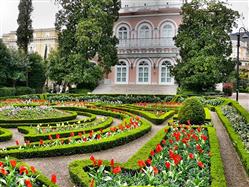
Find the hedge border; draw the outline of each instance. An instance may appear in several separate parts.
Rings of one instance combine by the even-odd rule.
[[[15,120],[6,120],[0,119],[0,124],[5,124],[11,123],[11,124],[15,123],[13,124],[22,123],[40,123],[59,122],[72,120],[76,118],[77,116],[77,112],[67,111],[70,114],[67,114],[61,117],[46,118],[34,119]],[[4,125],[2,125],[3,128]]]
[[[61,138],[68,137],[70,136],[70,133],[77,133],[85,131],[85,133],[89,133],[92,130],[97,131],[101,129],[105,129],[109,127],[110,127],[113,122],[113,118],[111,116],[104,121],[97,125],[92,127],[87,127],[85,128],[83,127],[79,129],[75,130],[71,130],[54,132],[48,133],[38,134],[34,134],[34,129],[31,127],[18,127],[18,131],[25,134],[28,134],[24,136],[24,140],[27,140],[31,142],[39,141],[40,139],[44,140],[48,140],[50,138],[47,136],[51,135],[53,139],[55,139],[57,134],[59,134]]]
[[[217,136],[216,135],[216,130],[212,127],[203,127],[207,129],[208,133],[210,146],[210,150],[212,155],[210,159],[211,164],[210,169],[210,177],[212,181],[210,186],[213,187],[226,187],[226,179],[225,179],[223,163],[221,158],[219,145]],[[137,164],[138,160],[145,160],[149,159],[150,151],[155,148],[157,144],[160,144],[165,135],[164,129],[168,129],[171,127],[169,126],[160,131],[141,148],[125,163],[115,163],[127,169],[130,169],[135,170],[140,168]],[[92,161],[88,160],[78,160],[74,161],[69,164],[69,171],[71,179],[77,186],[83,187],[87,187],[91,180],[88,174],[84,171],[84,167],[92,165]],[[109,161],[104,161],[103,164],[108,166],[110,165]]]
[[[217,114],[219,118],[225,127],[234,146],[241,160],[248,175],[249,175],[249,154],[245,148],[244,144],[240,137],[235,131],[233,128],[231,123],[227,117],[223,115],[222,111],[221,106],[217,106],[219,107],[215,107],[216,111]]]
[[[7,141],[12,139],[13,134],[10,130],[2,128],[0,128],[0,142],[2,142]]]
[[[104,150],[118,146],[127,143],[136,139],[142,136],[150,131],[152,125],[148,122],[144,120],[140,120],[142,121],[142,125],[139,127],[135,129],[133,129],[129,131],[118,134],[115,136],[99,140],[94,140],[90,142],[86,142],[78,144],[64,145],[55,146],[51,147],[44,147],[37,149],[20,149],[16,146],[10,147],[7,148],[7,151],[3,152],[0,153],[0,157],[4,157],[8,155],[11,156],[18,158],[24,158],[45,157],[67,155],[69,155],[83,153],[87,153],[99,151]]]
[[[156,125],[160,125],[166,120],[173,116],[175,113],[174,109],[167,112],[159,117],[155,116],[156,115],[149,113],[151,112],[137,110],[135,109],[124,107],[112,107],[113,109],[117,109],[129,112],[143,117]]]

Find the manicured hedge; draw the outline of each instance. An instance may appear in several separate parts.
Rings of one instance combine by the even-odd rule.
[[[58,109],[65,110],[76,111],[87,112],[92,113],[97,115],[110,116],[115,118],[122,119],[126,117],[126,115],[124,114],[119,113],[115,113],[111,111],[105,110],[94,108],[95,109],[91,108],[75,107],[55,107]]]
[[[8,155],[18,158],[22,158],[43,157],[58,156],[65,155],[69,155],[82,153],[86,153],[104,150],[124,144],[134,140],[142,136],[147,133],[151,130],[151,125],[148,121],[142,120],[142,125],[139,127],[135,129],[115,135],[116,136],[106,138],[99,140],[94,140],[90,142],[86,142],[78,144],[66,144],[57,146],[47,147],[43,147],[36,149],[20,149],[16,146],[10,147],[7,148],[7,151],[4,151],[0,152],[0,157],[4,157]]]
[[[3,128],[0,128],[0,142],[7,141],[11,139],[13,134],[12,133],[11,131]]]
[[[24,136],[24,139],[29,141],[32,142],[39,141],[40,139],[44,140],[48,140],[50,138],[47,136],[51,135],[53,139],[55,139],[57,134],[61,136],[59,137],[69,137],[72,132],[77,135],[80,131],[82,134],[83,130],[85,133],[89,133],[92,130],[97,131],[101,129],[105,129],[109,127],[110,127],[113,122],[113,120],[110,116],[108,119],[103,122],[97,125],[97,126],[83,128],[85,127],[75,130],[61,131],[48,133],[38,134],[35,131],[34,127],[18,127],[18,131],[27,135]]]
[[[126,107],[112,107],[120,110],[123,110],[137,115],[141,116],[150,121],[156,125],[158,125],[162,124],[165,120],[170,118],[171,117],[176,113],[174,112],[176,111],[172,110],[158,117],[155,115],[151,113],[146,111],[142,111]]]
[[[33,176],[36,176],[36,180],[45,185],[49,187],[57,187],[59,186],[51,182],[51,180],[49,179],[43,174],[39,171],[37,169],[35,173],[32,173],[31,169],[30,171],[30,166],[26,163],[21,161],[14,158],[10,158],[11,160],[15,160],[17,161],[16,165],[17,167],[24,166],[28,169],[28,176],[29,176],[31,172]],[[2,159],[0,159],[0,161],[5,161]]]
[[[249,175],[249,154],[245,147],[243,142],[240,137],[234,130],[231,123],[230,122],[227,118],[223,115],[222,110],[220,106],[219,106],[215,108],[218,116],[222,122],[226,129],[232,142],[238,154],[239,155],[242,162],[248,175]]]
[[[77,112],[70,112],[68,111],[69,114],[65,114],[64,116],[60,117],[47,118],[35,119],[30,119],[14,120],[6,120],[0,119],[0,124],[3,123],[1,124],[6,124],[11,123],[11,124],[28,123],[41,123],[56,122],[67,121],[75,119],[77,116]],[[5,125],[1,125],[2,127]]]
[[[211,164],[210,168],[211,172],[211,187],[226,187],[226,182],[224,172],[223,164],[221,159],[219,145],[215,129],[212,127],[206,127],[208,131],[210,146],[210,150],[212,155],[211,158]],[[123,168],[127,169],[138,170],[139,168],[138,164],[137,164],[139,160],[146,160],[148,159],[150,155],[150,151],[154,149],[155,148],[157,144],[161,143],[162,139],[166,136],[165,135],[164,129],[162,129],[149,141],[134,155],[125,163],[116,163],[114,164],[119,165]],[[70,177],[75,184],[80,187],[88,187],[91,180],[91,179],[88,174],[84,170],[85,167],[90,166],[92,165],[92,161],[88,160],[77,160],[70,163],[69,168]],[[110,166],[110,162],[109,161],[105,161],[104,160],[103,165]]]
[[[208,108],[204,108],[205,114],[205,121],[209,122],[210,120],[211,122],[211,114],[209,109]],[[178,114],[175,114],[173,117],[173,119],[178,119]]]
[[[3,123],[1,124],[0,122],[0,127],[9,128],[18,128],[19,126],[23,127],[24,126],[29,126],[27,127],[34,126],[38,126],[36,125],[45,126],[56,126],[58,123],[71,124],[80,122],[81,123],[91,122],[95,120],[96,119],[96,115],[90,113],[82,112],[77,112],[78,115],[88,116],[88,118],[80,119],[79,120],[75,119],[67,121],[54,122],[46,123],[18,123],[16,124],[12,123],[14,124],[8,123],[10,124]]]

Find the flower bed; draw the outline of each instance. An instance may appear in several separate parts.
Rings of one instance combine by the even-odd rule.
[[[77,117],[77,113],[75,112],[62,111],[49,107],[45,106],[31,107],[18,107],[6,106],[8,107],[4,107],[0,108],[0,123],[40,123],[64,121],[75,119]]]
[[[38,171],[37,171],[35,167],[31,166],[29,166],[26,164],[11,158],[7,157],[4,159],[0,160],[0,186],[9,186],[9,187],[13,186],[40,187],[57,187],[56,182],[56,175],[52,174],[51,181],[43,175]]]
[[[219,150],[219,146],[215,131],[211,126],[206,128],[171,128],[161,131],[136,153],[133,157],[129,159],[127,163],[121,164],[116,163],[112,160],[102,162],[101,160],[97,160],[92,156],[90,160],[78,161],[72,162],[69,166],[70,176],[77,186],[88,186],[92,184],[92,186],[114,186],[186,186],[215,186],[219,187],[226,186],[224,172]]]
[[[11,131],[3,128],[0,128],[0,142],[7,141],[11,139],[13,134],[12,133]]]
[[[43,140],[47,140],[53,138],[55,139],[58,135],[61,137],[68,137],[72,136],[72,134],[84,133],[88,133],[93,130],[96,131],[102,129],[102,130],[108,128],[113,123],[113,119],[110,117],[103,117],[105,118],[96,119],[98,120],[88,123],[81,123],[83,124],[78,123],[69,125],[65,125],[64,123],[56,126],[48,126],[28,127],[18,127],[18,131],[26,134],[28,134],[24,136],[24,139],[31,142],[38,141],[41,139]]]
[[[0,157],[3,157],[7,155],[13,156],[19,158],[44,157],[49,156],[68,155],[80,153],[94,152],[110,148],[127,143],[138,138],[142,136],[151,130],[151,126],[148,122],[143,120],[135,121],[131,121],[128,123],[129,118],[126,118],[123,125],[116,127],[112,127],[101,132],[90,133],[83,136],[80,134],[76,136],[61,139],[58,136],[56,140],[52,140],[46,141],[41,140],[37,143],[27,143],[23,146],[19,146],[9,147],[0,151]]]
[[[225,127],[234,146],[244,166],[247,173],[248,175],[249,173],[249,153],[245,146],[245,144],[238,133],[237,133],[233,127],[233,125],[237,126],[235,125],[237,124],[232,124],[232,123],[223,113],[221,107],[221,106],[215,108],[216,111],[218,116],[222,122]],[[244,108],[240,114],[242,114],[246,115],[245,109]],[[237,106],[237,111],[239,111],[242,107],[239,105],[239,107]],[[239,126],[243,127],[243,125],[238,125],[239,128]],[[244,127],[242,130],[248,127]],[[232,106],[234,106],[233,103]],[[242,132],[241,132],[242,134],[244,133]],[[244,119],[246,119],[245,117]],[[248,112],[247,113],[248,115]]]

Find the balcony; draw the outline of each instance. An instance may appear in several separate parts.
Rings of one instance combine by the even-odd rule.
[[[176,48],[175,43],[172,37],[164,38],[147,38],[131,39],[119,40],[118,48],[121,49],[139,49],[164,48]]]

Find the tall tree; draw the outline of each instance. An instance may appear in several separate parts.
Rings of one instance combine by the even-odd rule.
[[[0,85],[4,84],[8,78],[8,71],[10,70],[8,70],[10,59],[10,55],[9,51],[6,46],[3,42],[1,38],[0,41]]]
[[[56,15],[56,28],[59,32],[59,54],[63,62],[63,66],[67,68],[68,73],[64,78],[68,80],[74,80],[78,83],[85,82],[84,77],[90,73],[89,69],[95,69],[94,72],[99,71],[98,66],[89,65],[91,59],[97,56],[98,62],[104,72],[108,73],[113,65],[115,65],[118,61],[116,45],[118,41],[114,35],[113,37],[113,26],[115,21],[117,21],[119,15],[118,12],[121,5],[120,0],[101,0],[103,1],[95,0],[58,0],[62,8]],[[80,79],[75,77],[75,75],[81,77]]]
[[[195,0],[184,4],[182,8],[182,13],[183,19],[178,31],[178,34],[175,39],[176,43],[176,46],[180,48],[180,53],[181,59],[173,69],[173,74],[176,80],[182,87],[193,90],[200,91],[204,91],[208,89],[213,88],[215,84],[225,81],[234,68],[235,64],[230,57],[232,50],[232,46],[229,34],[232,30],[235,21],[239,16],[238,12],[226,7],[224,3],[214,0],[209,1],[205,0]]]
[[[18,25],[17,34],[17,44],[20,50],[22,50],[26,55],[28,52],[28,46],[31,41],[32,41],[33,37],[32,21],[31,16],[32,10],[33,12],[32,0],[20,0],[19,7],[18,5],[19,13],[17,21]]]
[[[19,11],[18,20],[17,18],[18,28],[16,33],[17,35],[17,44],[19,48],[23,53],[27,55],[28,53],[28,46],[31,41],[32,41],[33,37],[32,21],[31,16],[32,10],[33,12],[32,0],[20,0],[20,2],[18,6]],[[29,86],[29,75],[30,67],[27,63],[26,65],[26,86]],[[28,62],[28,58],[26,61]]]

